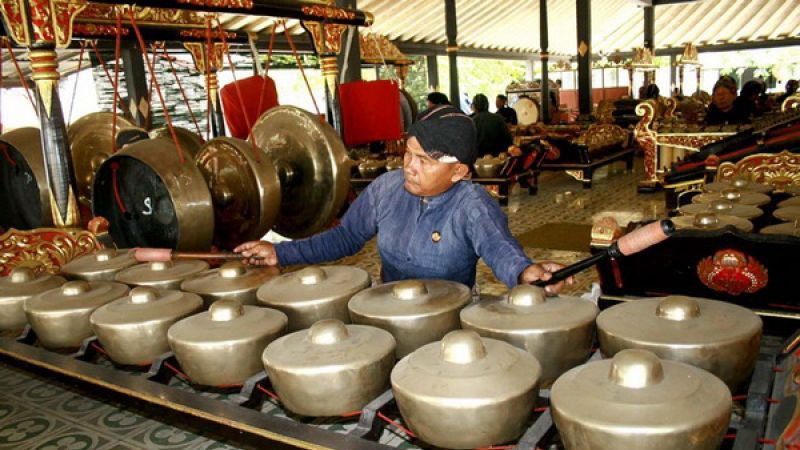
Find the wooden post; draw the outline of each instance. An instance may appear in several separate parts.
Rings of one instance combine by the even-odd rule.
[[[431,55],[426,55],[426,62],[428,82],[428,88],[432,91],[438,91],[440,87],[438,68],[437,57],[434,53]]]
[[[345,42],[343,46],[344,51],[340,52],[337,58],[337,62],[339,67],[343,68],[344,72],[340,74],[340,80],[347,82],[357,81],[361,80],[361,53],[360,48],[359,27],[350,25],[345,33]],[[337,7],[355,10],[357,7],[357,0],[336,0],[335,4]],[[346,52],[349,48],[349,53]]]
[[[449,62],[450,84],[450,101],[455,107],[460,107],[461,101],[459,87],[459,81],[457,63],[458,48],[457,39],[457,20],[455,0],[445,0],[445,20],[447,39],[447,46],[446,50],[448,55]],[[469,113],[469,111],[464,112]]]
[[[646,6],[643,8],[644,22],[644,28],[643,32],[644,38],[644,47],[650,50],[651,54],[655,55],[654,34],[655,6]],[[646,86],[655,82],[655,71],[646,71],[644,74],[644,85]]]
[[[196,70],[204,76],[206,83],[207,94],[211,100],[211,113],[212,136],[215,137],[225,136],[225,130],[224,119],[219,92],[219,85],[217,73],[223,66],[223,59],[224,55],[227,50],[225,44],[217,42],[211,44],[211,53],[209,54],[209,45],[206,43],[194,42],[188,42],[183,45],[192,56]]]
[[[591,11],[590,0],[576,0],[577,17],[578,67],[578,83],[579,105],[580,117],[582,121],[588,121],[592,111],[592,105],[591,40]]]
[[[128,112],[138,126],[146,129],[150,129],[152,116],[148,101],[148,89],[146,77],[146,71],[143,58],[141,52],[131,43],[127,42],[123,42],[121,52],[122,63],[125,79],[125,83],[128,96]]]
[[[321,72],[324,80],[326,102],[327,106],[326,112],[328,121],[341,136],[343,131],[342,126],[341,112],[338,94],[338,80],[339,70],[337,62],[337,56],[341,49],[341,39],[346,29],[346,25],[341,25],[323,22],[302,21],[302,25],[311,36],[315,51],[319,55]]]
[[[549,57],[548,48],[549,44],[548,31],[547,0],[540,0],[540,4],[539,8],[540,14],[540,57],[542,69],[541,101],[542,111],[542,122],[549,123],[551,118],[550,103],[550,92],[548,67]]]

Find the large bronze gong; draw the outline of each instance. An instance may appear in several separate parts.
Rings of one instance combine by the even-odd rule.
[[[184,128],[174,126],[173,128],[177,139],[185,155],[189,158],[194,159],[205,143],[204,139],[196,133]],[[164,126],[150,131],[149,136],[154,139],[160,137],[172,140],[172,135],[168,127]]]
[[[17,129],[3,134],[0,139],[0,228],[14,228],[23,230],[53,226],[50,198],[50,191],[46,178],[39,130],[31,127]]]
[[[91,189],[95,173],[102,163],[113,154],[113,141],[120,129],[135,127],[135,124],[119,116],[116,120],[116,129],[112,132],[114,116],[111,112],[96,112],[85,115],[68,127],[68,138],[70,143],[79,199],[82,203],[89,204],[91,200]]]
[[[242,242],[261,239],[271,228],[280,209],[281,193],[277,174],[270,158],[265,155],[253,154],[260,151],[249,142],[234,138],[220,137],[210,141],[201,149],[196,158],[197,165],[205,178],[211,193],[214,209],[215,232],[214,243],[220,248],[231,249]]]
[[[274,228],[280,234],[293,238],[307,237],[329,225],[343,205],[349,186],[350,161],[343,143],[333,128],[310,113],[292,106],[278,106],[264,113],[253,127],[251,137],[262,151],[272,159],[280,180],[281,190],[280,214]]]
[[[191,159],[187,158],[181,164],[173,140],[159,138],[137,141],[115,154],[102,164],[96,175],[93,190],[93,213],[108,219],[110,223],[109,231],[117,246],[122,248],[143,247],[158,247],[185,250],[208,250],[212,241],[214,226],[214,217],[210,192],[200,171]]]

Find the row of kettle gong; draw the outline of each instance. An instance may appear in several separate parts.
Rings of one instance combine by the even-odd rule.
[[[216,386],[239,384],[264,367],[286,408],[301,415],[324,416],[359,410],[391,383],[403,418],[420,438],[440,447],[465,448],[497,444],[517,438],[527,425],[540,387],[552,386],[551,404],[555,421],[568,448],[636,448],[649,436],[659,443],[656,448],[716,448],[728,426],[731,392],[750,375],[758,352],[761,320],[748,310],[722,302],[681,297],[635,301],[613,307],[600,314],[593,303],[570,297],[545,297],[540,289],[527,286],[514,288],[505,296],[471,305],[467,286],[440,280],[413,280],[370,287],[369,274],[358,268],[342,266],[310,267],[277,277],[274,269],[251,269],[233,263],[210,272],[204,266],[178,284],[186,291],[193,289],[209,303],[223,297],[208,311],[182,320],[164,332],[185,372],[197,383]],[[119,302],[132,309],[159,304],[154,298],[203,307],[195,294],[138,288]],[[171,276],[186,264],[178,262],[169,265],[137,265],[141,281],[154,282],[151,271]],[[32,285],[45,279],[20,269],[0,282],[0,304],[5,304],[3,290],[26,277]],[[583,365],[594,341],[596,323],[602,353],[615,358]],[[214,343],[247,341],[252,343],[220,358]],[[104,251],[85,259],[112,261],[126,256],[125,252]],[[236,377],[208,379],[203,375],[235,371]],[[270,336],[255,338],[256,330],[272,329]],[[75,293],[85,288],[70,283],[65,289]],[[110,346],[98,331],[97,337],[108,351]],[[38,302],[30,301],[25,308],[35,310]],[[294,333],[275,340],[287,328]],[[700,398],[708,407],[696,407]],[[133,317],[120,309],[118,316]],[[250,306],[257,302],[270,308]],[[714,376],[695,367],[711,370]]]

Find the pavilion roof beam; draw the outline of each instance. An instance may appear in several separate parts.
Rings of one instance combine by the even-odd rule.
[[[734,4],[724,11],[723,15],[719,18],[700,34],[696,40],[696,44],[700,43],[711,44],[724,41],[724,39],[719,39],[719,35],[727,24],[729,22],[735,17],[743,12],[750,2],[750,0],[733,0]]]
[[[498,19],[502,17],[506,17],[511,14],[511,10],[515,7],[513,3],[506,2],[506,3],[493,9],[492,13],[477,17],[473,23],[469,26],[465,27],[464,34],[466,36],[472,36],[471,40],[468,38],[462,41],[466,44],[477,46],[481,39],[483,37],[490,33],[496,33],[496,30],[491,27],[492,24],[498,23]]]
[[[755,16],[742,27],[741,26],[731,38],[730,41],[740,41],[744,37],[750,36],[753,40],[757,37],[754,33],[759,29],[761,25],[768,21],[768,18],[773,16],[778,9],[784,5],[778,0],[773,0],[772,2],[768,2],[759,9],[756,12]],[[800,3],[796,2],[796,6],[800,6]],[[795,11],[796,14],[800,12]]]
[[[484,12],[479,2],[462,2],[459,6],[457,13],[458,27],[460,37],[458,40],[459,45],[469,45],[474,46],[473,42],[467,40],[471,37],[474,37],[473,32],[476,28],[476,20],[479,20],[480,13]]]
[[[796,14],[797,2],[794,0],[783,0],[782,4],[778,10],[754,32],[753,36],[757,39],[762,37],[766,39],[772,38],[772,33],[779,30],[781,22],[787,18],[785,17],[791,17],[791,13],[793,10]],[[761,34],[762,30],[766,34]]]
[[[725,38],[725,41],[730,42],[735,42],[739,40],[738,37],[743,29],[747,28],[748,24],[756,18],[758,14],[765,6],[761,0],[751,0],[742,14],[740,14],[733,20],[728,28],[728,34]]]
[[[706,2],[703,4],[707,7],[700,10],[700,18],[694,24],[687,22],[680,27],[680,30],[675,33],[676,36],[682,36],[682,40],[666,41],[664,42],[679,42],[679,44],[674,47],[682,47],[682,44],[692,43],[696,45],[697,38],[699,34],[699,30],[703,30],[711,24],[716,19],[713,14],[710,13],[715,6],[714,2]]]
[[[428,40],[432,40],[445,45],[447,40],[445,32],[445,17],[441,6],[438,1],[431,1],[427,9],[417,22],[428,26],[427,32],[420,31],[399,34],[399,37],[421,42]],[[414,27],[408,27],[409,30]]]
[[[426,28],[436,34],[431,35],[431,40],[446,40],[444,32],[445,25],[443,12],[438,10],[440,5],[436,2],[421,3],[420,0],[410,0],[413,4],[412,9],[416,12],[413,14],[406,14],[399,20],[393,23],[393,29],[404,30],[400,32],[387,34],[390,39],[398,39],[421,40],[419,35],[416,34],[420,28]],[[382,33],[380,25],[374,30],[379,33]],[[400,3],[410,3],[408,2],[397,2]]]
[[[685,36],[690,30],[699,18],[708,13],[709,7],[713,6],[710,2],[690,5],[684,8],[687,12],[683,19],[674,19],[670,17],[671,9],[666,9],[656,8],[656,42],[677,42],[681,36]],[[669,27],[668,22],[671,26],[677,22],[677,26]]]

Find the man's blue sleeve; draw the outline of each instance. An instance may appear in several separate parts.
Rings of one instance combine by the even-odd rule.
[[[471,234],[472,242],[477,255],[482,258],[492,270],[496,277],[510,288],[517,285],[519,276],[533,261],[525,255],[524,251],[518,241],[512,236],[508,227],[507,217],[494,200],[487,196],[486,201],[481,202],[470,210]]]
[[[280,265],[307,264],[317,264],[323,262],[336,260],[357,253],[377,232],[377,198],[380,184],[377,179],[361,193],[347,211],[339,225],[326,231],[308,238],[289,242],[283,242],[275,245],[278,260]]]

